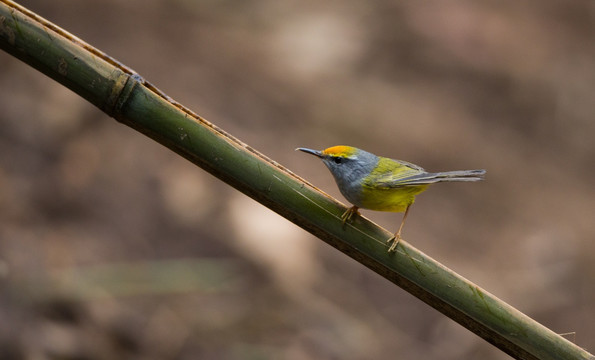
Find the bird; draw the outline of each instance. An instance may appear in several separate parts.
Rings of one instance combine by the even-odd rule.
[[[483,180],[486,170],[480,169],[429,173],[420,166],[404,161],[383,157],[351,146],[339,145],[320,150],[299,147],[297,150],[319,157],[332,174],[341,193],[352,205],[341,216],[342,224],[349,222],[359,213],[360,208],[378,211],[395,212],[404,212],[401,223],[396,233],[387,240],[387,244],[393,243],[389,246],[388,252],[394,252],[400,240],[405,221],[416,196],[427,189],[429,185],[440,182],[448,182],[459,181],[470,182]]]

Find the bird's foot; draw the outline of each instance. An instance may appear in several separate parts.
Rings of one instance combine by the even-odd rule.
[[[343,228],[347,222],[351,222],[352,219],[354,215],[360,215],[359,211],[357,206],[353,206],[351,207],[345,211],[341,217]]]
[[[396,248],[400,240],[402,239],[400,234],[398,233],[397,233],[387,240],[387,243],[393,242],[392,243],[388,250],[389,254],[391,252],[395,252],[396,250]]]

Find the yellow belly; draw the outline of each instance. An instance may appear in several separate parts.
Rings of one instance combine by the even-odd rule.
[[[416,195],[424,191],[429,185],[412,185],[395,188],[385,188],[379,189],[363,187],[361,195],[361,207],[372,210],[394,212],[404,212],[408,206],[414,203]]]

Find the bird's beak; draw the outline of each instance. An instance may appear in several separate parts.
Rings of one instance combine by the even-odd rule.
[[[320,158],[324,157],[323,156],[322,152],[317,150],[314,150],[306,148],[297,148],[294,150],[297,150],[311,154],[316,156]]]

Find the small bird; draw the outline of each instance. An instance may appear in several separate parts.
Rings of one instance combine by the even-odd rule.
[[[430,173],[418,166],[404,161],[381,157],[354,147],[341,145],[331,147],[321,151],[304,148],[296,149],[319,157],[331,172],[342,194],[353,206],[346,211],[341,217],[343,224],[351,220],[354,215],[359,215],[359,208],[381,211],[394,212],[405,212],[398,230],[386,243],[393,242],[389,248],[389,252],[395,251],[398,243],[401,239],[401,233],[410,208],[415,200],[415,196],[424,191],[430,185],[437,182],[458,181],[478,181],[483,179],[486,170],[468,170]]]

